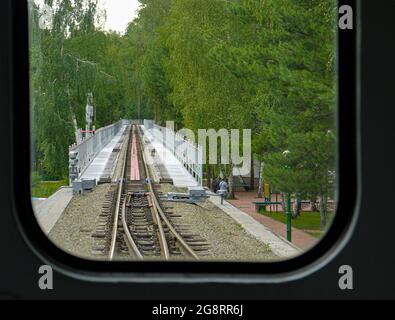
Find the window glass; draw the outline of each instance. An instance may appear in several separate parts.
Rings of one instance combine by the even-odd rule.
[[[33,208],[41,228],[53,243],[70,254],[90,260],[140,260],[253,261],[265,262],[288,259],[302,253],[316,245],[330,227],[336,210],[337,188],[336,155],[337,136],[336,119],[337,109],[336,30],[337,2],[333,0],[259,0],[239,1],[193,0],[29,0],[31,152],[31,184]]]

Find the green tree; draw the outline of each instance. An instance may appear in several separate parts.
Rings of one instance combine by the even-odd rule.
[[[97,127],[115,122],[121,117],[120,109],[122,102],[122,92],[117,84],[119,80],[109,74],[113,69],[106,72],[100,64],[108,66],[112,57],[107,54],[108,46],[107,35],[101,31],[99,22],[103,17],[103,13],[98,10],[97,1],[46,0],[45,4],[52,8],[53,14],[52,19],[44,20],[42,9],[33,1],[29,1],[31,44],[30,48],[31,65],[32,137],[34,149],[33,156],[33,169],[39,171],[44,178],[51,179],[61,179],[67,176],[68,170],[68,146],[73,143],[75,126],[83,126],[85,121],[85,109],[87,93],[92,92],[95,100]]]
[[[294,1],[276,1],[277,20],[272,21],[272,29],[267,29],[271,40],[266,53],[270,59],[265,67],[264,80],[258,90],[257,99],[258,106],[257,113],[262,125],[263,148],[266,179],[282,192],[293,192],[307,196],[312,194],[320,196],[322,225],[326,225],[326,198],[333,195],[335,164],[336,138],[335,120],[336,104],[334,43],[335,39],[335,3],[331,0],[312,1],[296,0]]]

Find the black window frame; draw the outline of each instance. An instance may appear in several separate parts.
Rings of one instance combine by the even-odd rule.
[[[358,0],[347,1],[343,0],[338,1],[338,6],[349,5],[354,9],[354,30],[338,30],[338,115],[337,119],[339,140],[338,147],[338,200],[337,211],[331,227],[322,239],[313,247],[299,256],[284,261],[266,262],[117,262],[103,262],[87,260],[70,255],[53,244],[40,228],[34,214],[31,202],[30,165],[30,136],[29,47],[28,16],[27,0],[13,0],[10,8],[12,19],[12,54],[13,60],[12,95],[13,99],[10,107],[13,115],[12,124],[12,174],[13,208],[20,232],[28,245],[44,262],[51,265],[58,271],[73,277],[97,281],[158,282],[232,282],[274,283],[299,278],[318,269],[330,261],[345,245],[351,236],[357,219],[359,198],[361,189],[359,176],[358,137],[359,131],[357,101],[358,88],[357,79],[359,56],[359,23]]]

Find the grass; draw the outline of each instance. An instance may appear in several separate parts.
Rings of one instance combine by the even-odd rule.
[[[57,191],[61,186],[65,186],[69,184],[68,183],[65,179],[60,181],[41,181],[35,182],[33,186],[32,187],[32,197],[37,198],[47,198],[49,197]]]
[[[303,231],[317,238],[320,238],[330,225],[334,215],[333,213],[328,213],[327,223],[327,227],[324,229],[321,228],[320,217],[320,212],[301,212],[301,215],[296,219],[292,219],[292,227]],[[265,212],[264,215],[283,223],[286,223],[286,215],[282,212]]]

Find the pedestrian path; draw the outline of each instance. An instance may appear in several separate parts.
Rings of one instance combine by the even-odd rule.
[[[232,205],[238,208],[263,225],[281,237],[286,238],[286,225],[280,222],[269,217],[256,212],[255,206],[252,202],[257,200],[256,196],[256,192],[237,192],[236,195],[237,200],[228,200]],[[298,229],[292,228],[292,243],[301,249],[306,250],[310,248],[316,244],[320,240]]]
[[[165,168],[169,176],[173,181],[174,186],[179,187],[184,187],[197,186],[198,184],[196,180],[192,176],[184,167],[171,151],[166,148],[163,144],[154,137],[152,133],[143,126],[141,127],[144,133],[144,136],[149,145],[146,145],[146,147],[155,149],[155,152],[160,162]],[[151,159],[147,159],[148,162]]]
[[[33,200],[32,202],[35,215],[38,222],[44,233],[48,235],[70,202],[73,196],[72,188],[68,187],[62,187],[55,193],[52,196],[45,200]]]
[[[237,222],[242,226],[244,230],[260,241],[268,246],[274,254],[283,259],[293,257],[301,253],[301,250],[293,244],[289,242],[285,239],[277,235],[270,230],[264,225],[254,219],[248,214],[234,206],[228,201],[223,201],[223,204],[221,204],[221,198],[217,196],[211,196],[210,201],[223,211],[233,218]]]

